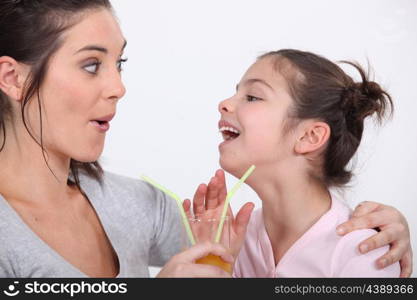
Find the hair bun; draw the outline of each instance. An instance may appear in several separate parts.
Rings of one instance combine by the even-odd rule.
[[[370,99],[376,101],[382,97],[384,92],[378,83],[371,81],[367,81],[362,84],[362,92]]]
[[[363,119],[375,113],[377,114],[378,119],[381,119],[385,113],[386,109],[386,105],[384,100],[388,99],[391,105],[392,104],[390,96],[382,89],[378,83],[364,79],[362,82],[356,82],[349,86],[344,88],[342,95],[342,108],[345,114],[347,121],[363,121]]]

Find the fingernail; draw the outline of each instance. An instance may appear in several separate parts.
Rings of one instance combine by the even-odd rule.
[[[387,260],[385,259],[380,259],[378,263],[381,268],[385,267],[387,262]]]
[[[345,231],[343,227],[338,227],[337,229],[337,233],[340,234],[344,234]]]
[[[364,244],[360,245],[360,252],[362,253],[366,253],[367,252],[369,248],[367,244]]]

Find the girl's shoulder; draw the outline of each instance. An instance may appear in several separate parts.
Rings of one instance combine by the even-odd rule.
[[[377,233],[377,231],[373,229],[359,229],[351,232],[341,237],[335,247],[332,257],[332,267],[333,277],[399,277],[400,271],[399,263],[393,264],[383,269],[379,269],[376,264],[377,259],[381,257],[389,251],[389,246],[386,246],[375,249],[363,254],[359,250],[359,246],[362,241],[364,241]]]

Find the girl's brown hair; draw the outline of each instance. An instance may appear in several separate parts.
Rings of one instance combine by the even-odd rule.
[[[314,175],[329,185],[340,186],[349,182],[353,173],[347,169],[347,165],[357,150],[362,137],[364,126],[364,118],[375,114],[381,123],[388,110],[392,115],[393,107],[391,96],[375,82],[369,80],[368,75],[359,64],[346,61],[341,62],[351,65],[358,71],[361,78],[361,82],[356,82],[337,65],[324,57],[308,52],[292,49],[284,49],[266,53],[258,58],[271,57],[275,59],[275,66],[286,79],[290,93],[294,101],[294,105],[289,112],[289,117],[294,120],[311,119],[318,119],[327,123],[332,131],[324,154],[322,168],[319,173]],[[291,72],[282,72],[282,66],[290,66]]]

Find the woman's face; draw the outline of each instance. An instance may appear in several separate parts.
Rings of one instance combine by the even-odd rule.
[[[264,167],[273,167],[291,154],[291,141],[290,134],[283,135],[284,124],[287,119],[288,109],[293,101],[287,90],[287,84],[285,79],[274,67],[274,59],[267,57],[257,61],[246,72],[238,85],[236,94],[220,103],[219,110],[221,117],[219,128],[222,133],[224,140],[219,146],[220,156],[220,165],[227,171],[237,177],[242,176],[244,172],[252,164],[256,165],[257,169]],[[232,133],[229,127],[233,128]]]
[[[86,13],[79,22],[63,34],[63,44],[51,58],[45,79],[40,89],[40,95],[42,107],[42,134],[44,145],[49,154],[53,154],[65,158],[69,157],[82,162],[89,162],[97,160],[103,149],[106,132],[109,128],[109,123],[115,114],[118,101],[125,93],[125,89],[121,79],[120,69],[122,52],[125,45],[125,41],[119,26],[111,12],[106,9],[99,9]],[[31,131],[36,132],[35,136],[40,137],[39,114],[36,99],[31,99],[28,115]]]

